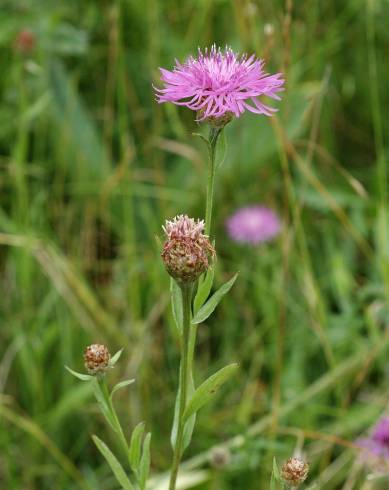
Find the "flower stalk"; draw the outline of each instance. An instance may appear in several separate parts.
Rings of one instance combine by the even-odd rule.
[[[112,428],[118,436],[118,440],[126,458],[128,458],[129,450],[128,444],[115,409],[113,405],[112,400],[107,386],[105,374],[96,376],[96,381],[101,393],[104,399],[110,413],[111,417]]]
[[[214,188],[214,183],[216,171],[216,158],[217,146],[218,140],[223,128],[218,127],[210,126],[209,137],[208,141],[209,161],[207,184],[206,197],[205,229],[205,234],[210,236],[212,221],[213,200]]]
[[[189,384],[189,378],[191,374],[191,366],[193,359],[193,350],[191,356],[189,351],[191,332],[191,309],[193,285],[189,283],[180,285],[183,309],[183,319],[181,343],[181,352],[180,375],[179,388],[180,392],[179,399],[179,408],[177,432],[173,456],[173,460],[169,485],[169,490],[175,490],[179,467],[184,449],[184,441],[185,423],[183,415],[187,404],[187,399]]]

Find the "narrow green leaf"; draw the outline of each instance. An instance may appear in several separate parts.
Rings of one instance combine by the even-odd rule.
[[[276,482],[280,482],[281,480],[279,470],[275,458],[273,458],[273,466],[270,485],[270,490],[275,490],[277,489]]]
[[[221,369],[210,377],[199,386],[194,393],[187,406],[184,413],[184,420],[186,420],[190,417],[206,404],[212,397],[213,395],[223,383],[227,381],[238,369],[238,364],[234,363],[227,366]]]
[[[124,490],[133,490],[133,487],[131,483],[121,465],[117,459],[105,443],[101,440],[95,435],[92,436],[94,442],[99,450],[106,460],[115,476],[117,480],[120,484]]]
[[[65,364],[65,369],[69,372],[74,376],[79,379],[83,381],[89,381],[94,379],[94,376],[89,375],[85,374],[79,373],[71,369],[67,366]]]
[[[139,478],[140,490],[145,490],[150,468],[150,451],[151,433],[147,433],[144,441],[142,455],[140,463],[139,474]]]
[[[196,420],[196,414],[194,413],[185,423],[184,429],[183,442],[183,447],[182,451],[184,451],[189,445],[191,441],[193,433]],[[188,399],[191,399],[195,391],[195,388],[192,374],[191,373],[189,377],[188,388],[188,394],[187,392]]]
[[[129,452],[129,459],[130,465],[132,470],[136,473],[138,472],[141,454],[141,444],[145,426],[145,422],[140,422],[134,429],[132,433]]]
[[[123,348],[121,349],[113,355],[109,362],[109,366],[113,368],[121,356],[122,352],[123,352]]]
[[[179,405],[180,401],[181,385],[179,385],[176,397],[175,404],[173,425],[170,439],[171,445],[174,451],[176,441],[178,427]],[[196,419],[196,414],[193,414],[186,422],[184,427],[183,444],[183,451],[189,446],[192,436]],[[194,384],[192,375],[190,377],[188,387],[188,398],[191,398],[195,391]]]
[[[115,392],[116,392],[120,389],[125,387],[135,382],[135,379],[128,379],[130,380],[125,380],[118,383],[113,387],[110,397],[112,398]]]
[[[180,335],[182,335],[183,312],[182,297],[181,291],[178,285],[175,280],[171,277],[170,284],[171,299],[173,316],[176,324],[177,329]]]
[[[207,272],[204,279],[199,282],[199,286],[194,300],[194,314],[196,314],[203,305],[207,299],[210,293],[213,284],[214,274],[214,267],[211,267]]]
[[[227,140],[225,135],[225,131],[222,131],[218,139],[216,150],[216,170],[218,170],[224,163],[227,153]]]
[[[238,275],[239,274],[235,274],[231,279],[220,287],[211,297],[199,310],[194,316],[191,323],[196,324],[201,323],[207,319],[213,312],[225,294],[230,290],[234,283]]]
[[[174,410],[174,414],[173,423],[172,427],[170,440],[173,451],[174,450],[176,442],[178,427],[178,422],[180,403],[181,383],[179,382],[178,390],[177,391]],[[181,380],[181,374],[178,379]],[[181,364],[180,366],[180,371],[181,369]]]

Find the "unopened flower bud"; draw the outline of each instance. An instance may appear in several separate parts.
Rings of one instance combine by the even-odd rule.
[[[106,346],[101,344],[92,344],[85,349],[84,355],[85,367],[90,374],[94,375],[106,372],[109,367],[110,359],[110,354]]]
[[[163,250],[161,255],[168,273],[180,283],[187,284],[191,283],[197,280],[199,276],[207,270],[209,266],[209,261],[214,257],[215,252],[207,236],[203,234],[204,226],[204,221],[200,220],[195,220],[185,215],[176,216],[172,221],[167,221],[163,228],[167,237]]]
[[[281,475],[284,482],[292,487],[297,487],[306,480],[309,470],[309,465],[303,460],[297,457],[292,457],[286,461],[282,467],[281,471]]]
[[[231,462],[231,454],[228,448],[220,447],[216,447],[211,450],[211,452],[209,458],[210,465],[215,468],[218,469],[224,468],[226,466]]]

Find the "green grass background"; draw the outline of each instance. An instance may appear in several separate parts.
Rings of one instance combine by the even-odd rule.
[[[117,394],[116,403],[127,430],[143,419],[152,433],[152,467],[155,475],[168,469],[171,457],[169,439],[179,356],[169,301],[169,281],[159,257],[163,220],[183,212],[199,217],[204,215],[206,152],[191,110],[155,103],[152,84],[158,84],[158,69],[214,43],[266,57],[268,72],[284,71],[287,88],[275,119],[246,114],[226,127],[225,161],[218,174],[215,200],[216,286],[240,270],[237,283],[210,320],[199,328],[196,383],[228,362],[239,361],[239,375],[216,395],[214,402],[200,412],[192,446],[186,454],[188,478],[204,490],[268,489],[273,457],[280,463],[297,449],[304,451],[312,467],[307,489],[385,489],[383,480],[368,481],[351,442],[371,427],[388,406],[389,243],[386,156],[389,129],[388,0],[272,0],[90,0],[76,1],[0,0],[0,288],[0,488],[10,490],[113,490],[119,488],[89,437],[95,432],[115,448],[115,440],[99,413],[89,386],[72,378],[64,369],[65,363],[82,372],[82,352],[87,344],[104,341],[113,352],[124,346],[122,360],[109,377],[112,383],[124,377],[136,377],[136,384]],[[234,245],[225,234],[224,221],[237,207],[259,202],[275,208],[283,219],[283,234],[271,243],[252,248]],[[209,447],[230,444],[232,461],[220,471],[207,465]],[[15,47],[15,38],[22,29],[31,29],[37,40],[33,50],[21,54]]]

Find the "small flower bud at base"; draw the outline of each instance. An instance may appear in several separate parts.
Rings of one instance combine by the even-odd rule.
[[[94,375],[101,373],[105,373],[109,367],[110,358],[111,358],[110,354],[106,346],[101,344],[92,344],[85,349],[84,356],[85,367],[89,374]]]
[[[296,457],[292,457],[286,461],[282,467],[281,471],[281,475],[284,482],[292,487],[297,487],[306,480],[309,470],[309,466],[306,462],[301,459]]]

